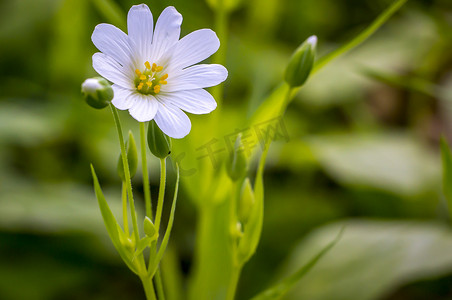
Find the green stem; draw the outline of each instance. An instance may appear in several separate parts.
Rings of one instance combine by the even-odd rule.
[[[160,267],[159,269],[157,269],[154,280],[154,282],[156,286],[157,295],[159,300],[165,300],[165,296],[164,293],[162,280],[160,271]]]
[[[146,297],[147,300],[157,300],[152,282],[152,279],[146,276],[142,276],[144,277],[140,277],[143,285]]]
[[[128,220],[127,201],[127,189],[126,184],[123,180],[122,185],[122,201],[123,217],[123,221],[124,231],[128,238],[129,234]]]
[[[143,181],[144,196],[145,200],[146,214],[151,220],[153,220],[152,209],[151,196],[149,179],[147,159],[146,137],[145,124],[144,122],[140,122],[140,138],[141,154]]]
[[[232,300],[234,299],[238,283],[240,277],[241,269],[242,269],[241,266],[236,266],[233,271],[230,284],[228,288],[226,300]]]
[[[163,206],[165,190],[166,180],[166,158],[161,158],[160,161],[161,170],[160,179],[159,193],[158,198],[157,209],[156,213],[155,224],[157,232],[159,232],[160,225],[161,221]]]
[[[133,225],[133,229],[136,243],[140,240],[139,238],[139,234],[136,214],[132,190],[131,180],[128,162],[127,158],[127,154],[124,141],[121,125],[118,113],[116,108],[110,103],[110,107],[113,114],[114,119],[118,135],[121,150],[121,154],[123,163],[125,178],[126,183],[127,187],[128,197],[131,213]]]

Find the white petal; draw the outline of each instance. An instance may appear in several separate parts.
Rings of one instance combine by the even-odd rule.
[[[157,100],[151,95],[145,95],[135,92],[130,96],[135,98],[133,105],[129,110],[130,115],[138,121],[140,122],[144,122],[152,120],[155,116],[159,105]]]
[[[128,35],[133,44],[136,49],[137,58],[138,57],[145,61],[149,59],[151,49],[153,33],[153,17],[151,12],[148,6],[144,4],[139,5],[135,5],[129,10],[127,19]],[[141,64],[145,62],[139,62]]]
[[[102,52],[113,58],[117,62],[126,68],[131,68],[132,64],[132,51],[130,46],[129,39],[126,34],[116,27],[110,24],[100,24],[96,26],[91,38],[95,46]]]
[[[129,73],[125,71],[123,67],[115,60],[111,57],[105,54],[99,52],[94,54],[92,58],[93,60],[93,67],[99,74],[107,79],[112,82],[119,85],[124,88],[134,89],[134,87],[132,78]]]
[[[156,97],[159,101],[165,104],[170,103],[179,108],[187,112],[195,114],[204,114],[209,113],[214,110],[217,106],[214,98],[210,93],[203,89],[197,89],[193,90],[189,90],[170,93],[159,93]]]
[[[189,90],[209,87],[217,85],[227,79],[228,73],[225,67],[221,65],[215,64],[203,64],[199,65],[196,65],[185,69],[178,73],[176,73],[173,77],[170,73],[170,77],[167,80],[169,84],[162,86],[162,92],[172,92],[184,90]]]
[[[187,35],[179,41],[177,43],[172,57],[170,69],[182,69],[200,62],[208,58],[218,50],[220,46],[220,42],[215,32],[209,29],[202,29],[193,32]]]
[[[167,135],[173,138],[179,139],[184,137],[190,132],[191,128],[191,123],[187,115],[183,111],[169,103],[161,103],[160,101],[158,111],[155,117],[155,121],[161,130]]]
[[[121,110],[125,110],[131,108],[134,104],[136,99],[137,98],[131,95],[134,93],[134,90],[126,89],[119,86],[119,85],[114,84],[113,83],[112,88],[114,92],[114,97],[112,100],[112,104],[117,108]]]
[[[159,58],[173,47],[179,39],[180,35],[180,28],[182,21],[182,15],[173,7],[168,7],[163,10],[157,21],[155,29],[153,38],[152,61],[158,61]]]

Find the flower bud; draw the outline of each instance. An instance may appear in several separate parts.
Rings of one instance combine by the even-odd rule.
[[[156,236],[157,232],[155,226],[149,217],[146,216],[144,220],[144,224],[143,225],[144,227],[144,231],[147,236],[152,238]]]
[[[129,166],[130,177],[133,178],[136,173],[138,164],[138,157],[136,145],[133,135],[131,131],[129,131],[129,138],[126,144],[127,157]],[[119,157],[117,169],[118,174],[122,181],[125,181],[125,177],[123,165],[122,156],[120,155]]]
[[[238,215],[240,222],[241,222],[246,225],[247,222],[252,211],[253,206],[255,202],[254,192],[253,191],[249,178],[246,178],[242,185],[240,197],[238,207]]]
[[[245,176],[247,172],[248,165],[246,156],[243,149],[241,149],[241,144],[242,146],[241,139],[242,135],[238,133],[237,139],[236,139],[233,152],[230,155],[227,164],[227,172],[231,179],[235,181]]]
[[[314,62],[316,50],[317,38],[316,36],[311,36],[302,44],[298,48],[292,56],[286,70],[285,75],[285,81],[292,87],[298,87],[304,84],[308,78],[312,69]]]
[[[168,136],[163,133],[157,125],[154,120],[149,122],[147,140],[149,148],[152,154],[153,154],[157,157],[162,159],[167,157],[171,152],[171,140]]]
[[[94,108],[99,109],[106,107],[113,98],[114,95],[113,90],[108,82],[104,78],[98,77],[94,77],[96,78],[91,78],[87,79],[83,82],[81,90],[85,98],[86,103]]]

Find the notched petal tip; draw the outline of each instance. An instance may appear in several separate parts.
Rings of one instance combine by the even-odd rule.
[[[182,14],[180,14],[174,6],[168,6],[162,11],[161,15],[172,14],[176,17],[174,21],[175,24],[181,25],[183,18]]]
[[[131,7],[129,11],[134,10],[143,10],[150,11],[149,7],[146,4],[142,3],[143,4],[134,5]]]

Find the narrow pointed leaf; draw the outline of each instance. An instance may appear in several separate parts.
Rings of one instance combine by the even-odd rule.
[[[163,257],[164,254],[168,244],[174,220],[177,200],[178,191],[179,183],[179,167],[176,163],[176,169],[177,175],[174,194],[173,199],[173,201],[171,209],[170,216],[165,234],[162,242],[159,249],[156,257],[154,261],[152,272],[149,273],[151,277],[153,276],[157,269],[157,267]]]
[[[325,254],[329,252],[340,239],[342,235],[344,228],[344,226],[334,240],[328,244],[316,255],[307,263],[300,268],[297,272],[286,278],[276,285],[270,288],[251,299],[253,300],[274,300],[281,299],[299,280],[303,278],[304,275],[308,273]]]
[[[120,227],[115,218],[104,196],[99,183],[93,166],[91,164],[92,177],[93,177],[95,193],[107,231],[112,241],[114,246],[120,255],[123,260],[127,265],[134,273],[138,274],[136,266],[132,263],[130,251],[129,253],[122,244],[120,240],[120,231]]]
[[[260,239],[263,223],[264,195],[264,187],[263,178],[264,168],[271,140],[269,140],[266,145],[264,150],[261,156],[255,181],[254,191],[255,201],[248,222],[245,227],[243,235],[238,246],[238,257],[237,257],[239,264],[243,264],[250,259],[251,256],[255,253]]]
[[[312,71],[311,76],[331,62],[335,59],[354,49],[369,38],[372,35],[393,15],[408,1],[406,0],[397,0],[377,17],[371,24],[358,35],[350,41],[327,55],[321,58],[316,62]],[[285,94],[286,96],[287,85],[281,84],[270,94],[268,98],[264,100],[260,107],[256,111],[251,119],[251,124],[255,126],[255,125],[269,120],[278,117],[281,112],[284,112],[291,99],[295,96],[299,89],[300,88],[294,88],[289,99],[286,100]]]

